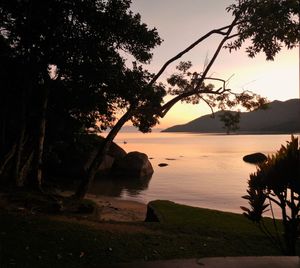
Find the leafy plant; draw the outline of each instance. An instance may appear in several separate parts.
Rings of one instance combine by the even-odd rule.
[[[259,164],[256,172],[250,175],[247,193],[243,198],[248,200],[250,208],[240,207],[245,211],[244,214],[247,218],[256,223],[265,234],[287,255],[296,255],[296,243],[299,235],[300,213],[300,148],[298,138],[292,136],[291,141],[287,142],[287,146],[282,146],[276,154],[267,157],[267,161]],[[280,208],[282,221],[283,235],[280,235],[274,219],[275,235],[274,235],[264,226],[264,222],[262,215],[267,211],[271,211],[274,218],[273,208],[273,204]]]

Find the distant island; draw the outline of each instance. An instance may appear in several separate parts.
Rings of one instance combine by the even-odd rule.
[[[268,104],[268,109],[264,110],[259,109],[254,111],[241,113],[239,127],[239,129],[233,133],[240,134],[267,134],[274,133],[278,134],[295,133],[300,133],[300,99],[292,99],[285,101],[274,101]],[[202,116],[185,124],[173,126],[162,131],[163,132],[187,132],[210,133],[225,133],[224,124],[219,117],[224,111],[218,111],[213,118],[211,114]]]

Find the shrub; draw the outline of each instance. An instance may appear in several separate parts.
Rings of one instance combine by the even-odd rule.
[[[244,215],[249,219],[256,223],[265,234],[287,255],[296,255],[296,244],[299,234],[300,212],[300,149],[298,139],[292,135],[291,141],[287,142],[286,146],[282,145],[279,151],[275,154],[267,157],[266,161],[258,164],[257,171],[249,176],[247,195],[242,197],[248,200],[250,208],[240,207],[245,211]],[[273,205],[280,207],[282,221],[283,235],[280,234],[274,220],[274,225],[277,234],[273,234],[265,228],[262,215],[267,211],[271,211],[274,219]]]

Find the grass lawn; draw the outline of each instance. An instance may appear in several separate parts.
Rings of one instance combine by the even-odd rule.
[[[15,213],[0,210],[0,267],[101,267],[101,265],[140,260],[146,260],[218,256],[280,255],[281,253],[275,249],[258,229],[242,215],[180,205],[167,201],[155,201],[150,204],[159,216],[162,222],[119,223],[115,222],[104,223],[94,222],[88,224],[83,220],[62,220],[58,217]]]

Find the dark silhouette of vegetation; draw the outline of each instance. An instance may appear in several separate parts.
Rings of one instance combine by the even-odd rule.
[[[249,177],[247,194],[243,198],[248,200],[250,208],[240,207],[245,211],[244,215],[249,219],[258,225],[261,230],[266,234],[273,243],[281,249],[284,254],[289,255],[296,255],[296,245],[299,235],[300,213],[300,147],[298,139],[292,136],[291,141],[287,142],[287,146],[282,146],[276,154],[269,156],[266,161],[258,164],[257,171]],[[283,235],[280,234],[275,219],[273,224],[278,234],[275,235],[266,227],[262,216],[265,212],[271,210],[274,219],[274,213],[273,208],[274,205],[280,209],[283,228]]]
[[[220,116],[219,114],[220,122],[221,120],[224,124],[224,127],[223,127],[226,131],[227,134],[231,133],[229,132],[234,132],[239,129],[240,116],[240,112],[236,112],[224,111]]]
[[[185,49],[166,62],[158,72],[153,77],[146,86],[152,87],[169,65],[180,58],[204,40],[215,34],[221,36],[222,38],[217,47],[213,56],[205,67],[204,72],[187,72],[192,63],[181,63],[177,68],[180,73],[171,76],[168,82],[171,86],[169,93],[176,96],[166,103],[159,106],[145,105],[141,107],[135,105],[131,105],[126,112],[113,127],[106,139],[106,142],[100,150],[76,194],[79,199],[83,197],[95,175],[97,168],[101,163],[108,149],[110,144],[121,128],[130,118],[137,127],[142,131],[149,131],[154,124],[157,123],[159,118],[163,118],[172,107],[179,101],[185,101],[195,104],[202,100],[212,108],[216,106],[220,108],[232,107],[238,104],[241,104],[248,109],[255,108],[265,104],[265,100],[254,94],[248,92],[244,92],[240,94],[234,94],[230,89],[226,88],[226,81],[222,79],[209,77],[208,73],[213,65],[221,50],[225,46],[231,50],[240,48],[245,41],[251,39],[251,45],[247,47],[246,51],[249,56],[253,57],[260,52],[264,52],[269,60],[273,58],[281,49],[283,45],[289,48],[295,47],[299,40],[298,27],[299,21],[295,19],[298,15],[297,1],[277,1],[271,4],[267,2],[262,3],[256,6],[253,1],[245,0],[232,5],[227,9],[235,16],[231,24],[211,31],[204,35]],[[213,80],[221,82],[222,86],[218,89],[214,89],[213,85],[204,83],[205,80]],[[134,111],[138,111],[139,115],[138,120],[134,115]],[[282,21],[282,25],[278,27],[278,21]],[[283,31],[289,33],[287,36]]]
[[[41,188],[43,161],[56,154],[55,149],[62,143],[71,143],[82,135],[88,134],[90,129],[104,129],[113,124],[117,113],[129,105],[128,101],[146,103],[159,104],[164,92],[158,84],[149,88],[144,87],[150,75],[134,62],[132,69],[126,66],[122,53],[125,52],[133,55],[138,62],[147,63],[152,57],[150,50],[161,42],[156,30],[147,28],[140,20],[140,16],[128,11],[130,1],[87,1],[79,2],[56,0],[43,2],[33,1],[1,1],[0,43],[1,47],[1,89],[0,97],[1,121],[1,131],[0,135],[1,145],[1,179],[10,178],[10,183],[20,186],[31,183]]]
[[[0,7],[1,87],[5,89],[1,91],[0,102],[1,116],[0,120],[1,130],[0,137],[1,147],[0,160],[1,182],[8,178],[10,183],[20,186],[30,183],[41,189],[42,183],[44,162],[54,151],[58,144],[76,140],[81,135],[88,135],[91,130],[96,131],[112,128],[104,141],[99,146],[98,153],[82,176],[82,182],[76,193],[76,198],[83,198],[86,193],[114,138],[125,123],[130,120],[140,131],[147,132],[163,118],[174,105],[180,101],[196,104],[202,101],[212,108],[229,109],[239,104],[249,109],[256,108],[264,104],[265,100],[250,92],[236,94],[227,87],[227,80],[211,77],[209,73],[222,48],[226,46],[231,50],[240,48],[245,41],[252,40],[246,51],[251,58],[261,51],[267,55],[267,59],[273,59],[282,46],[293,48],[299,41],[298,27],[294,17],[298,15],[297,1],[274,1],[257,3],[249,0],[239,1],[227,8],[233,15],[233,23],[209,32],[166,62],[156,74],[149,73],[141,64],[149,63],[152,57],[151,49],[160,44],[161,40],[156,29],[150,29],[142,22],[139,14],[133,14],[130,10],[130,0],[90,0],[77,2],[66,0],[37,1],[29,0],[3,0]],[[180,63],[177,68],[177,72],[168,79],[169,87],[157,81],[167,67],[202,42],[213,35],[221,36],[213,55],[202,72],[190,72],[191,62]],[[135,61],[130,66],[125,64],[125,53],[132,55]],[[163,97],[168,93],[174,97],[164,104]],[[216,87],[206,81],[222,83],[220,87]]]

